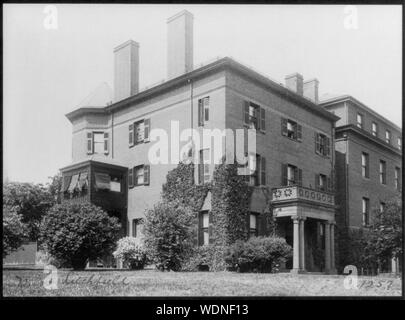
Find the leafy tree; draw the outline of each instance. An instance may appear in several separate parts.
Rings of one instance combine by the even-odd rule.
[[[157,268],[163,271],[168,270],[176,271],[180,270],[183,262],[189,254],[193,244],[193,215],[190,209],[185,208],[177,203],[163,201],[154,206],[153,208],[147,211],[144,226],[145,243],[151,257],[156,264]]]
[[[18,249],[23,243],[26,238],[26,226],[23,224],[21,215],[18,214],[16,209],[7,205],[3,205],[3,252],[2,254],[3,258],[9,254],[13,251]]]
[[[53,206],[43,218],[40,227],[40,239],[46,251],[61,262],[62,266],[71,266],[75,269],[84,269],[87,259],[94,260],[112,252],[115,246],[115,243],[119,236],[119,232],[121,227],[116,217],[111,217],[104,211],[100,208],[92,204],[86,203],[71,203],[67,202]]]
[[[40,222],[43,216],[50,207],[54,204],[54,200],[48,189],[41,184],[11,182],[3,185],[3,204],[15,208],[16,212],[21,215],[23,223],[27,225],[28,235],[31,240],[37,240],[38,236]]]
[[[387,262],[393,257],[399,257],[403,255],[402,244],[402,201],[399,196],[398,196],[387,203],[383,212],[376,210],[373,222],[368,231],[364,233],[364,249],[363,260],[371,260],[383,262]]]
[[[49,178],[50,182],[47,184],[48,190],[54,200],[54,202],[59,203],[61,203],[61,193],[63,180],[60,172],[53,176],[50,176]]]

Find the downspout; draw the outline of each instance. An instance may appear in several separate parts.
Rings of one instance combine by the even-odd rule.
[[[114,142],[113,144],[114,138],[114,111],[111,111],[111,156],[113,160],[114,156]]]

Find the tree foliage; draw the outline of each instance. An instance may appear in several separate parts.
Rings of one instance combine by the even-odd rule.
[[[189,253],[193,245],[193,215],[191,210],[182,206],[181,203],[170,202],[162,201],[146,212],[145,222],[144,226],[145,244],[152,259],[155,263],[158,269],[163,271],[166,270],[179,271],[182,265]]]
[[[365,236],[365,259],[388,261],[393,257],[399,257],[403,255],[402,244],[402,201],[398,196],[387,203],[383,211],[376,210],[375,213],[373,222]]]
[[[47,187],[41,184],[22,183],[14,182],[10,182],[3,185],[3,204],[14,208],[19,215],[20,213],[22,223],[27,224],[28,235],[31,240],[37,240],[38,236],[40,222],[43,216],[50,207],[54,204],[54,200]]]
[[[2,254],[3,258],[20,247],[26,239],[27,235],[26,227],[21,220],[22,220],[22,216],[18,214],[16,209],[14,207],[3,205],[3,250]]]
[[[85,267],[87,259],[94,260],[112,252],[119,237],[119,232],[121,227],[116,217],[111,217],[99,207],[88,203],[67,203],[69,202],[53,206],[43,218],[40,227],[40,239],[47,252],[60,261],[63,266],[71,266],[76,269],[81,269]]]

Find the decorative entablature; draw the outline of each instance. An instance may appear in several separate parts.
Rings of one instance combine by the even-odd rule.
[[[332,208],[335,208],[335,198],[334,194],[327,192],[319,190],[315,190],[299,186],[286,186],[272,189],[272,203],[273,205],[289,203],[290,202],[301,202],[309,204],[320,205]]]

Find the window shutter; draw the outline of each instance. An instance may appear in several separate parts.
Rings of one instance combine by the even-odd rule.
[[[332,186],[331,179],[330,177],[327,177],[327,191],[331,192],[333,190]]]
[[[260,184],[262,185],[266,185],[266,161],[265,157],[261,157],[261,179]]]
[[[200,99],[198,101],[198,124],[199,126],[203,126],[204,124],[204,110],[203,101],[204,100]]]
[[[298,124],[297,125],[297,139],[298,141],[302,141],[302,126]]]
[[[281,118],[281,133],[283,136],[287,136],[288,135],[287,126],[287,119],[285,118]]]
[[[145,119],[144,122],[144,142],[149,142],[150,136],[150,131],[151,123],[150,119]]]
[[[134,144],[134,125],[133,123],[129,125],[129,145],[131,148]]]
[[[105,132],[104,135],[104,154],[106,154],[106,156],[109,152],[109,133]]]
[[[249,125],[249,103],[248,101],[244,101],[243,111],[244,115],[244,124]]]
[[[93,134],[92,132],[88,132],[87,135],[87,154],[93,154]]]
[[[202,231],[203,225],[203,215],[201,211],[198,216],[199,217],[198,222],[198,245],[202,246],[204,242],[203,235],[203,229]]]
[[[148,165],[144,165],[144,185],[149,185],[150,183],[150,166]]]
[[[210,211],[208,212],[209,220],[208,232],[209,234],[209,242],[207,243],[212,244],[213,242],[213,220],[212,222],[213,218],[211,213]]]
[[[319,180],[320,176],[319,174],[315,174],[315,190],[319,190],[320,189]]]
[[[130,168],[128,171],[128,184],[129,188],[135,187],[134,186],[134,172],[133,168]]]
[[[204,100],[204,104],[203,102],[204,108],[204,122],[207,121],[209,121],[209,97],[206,97]]]
[[[325,153],[326,156],[330,156],[330,139],[329,137],[325,137],[325,151],[326,155]]]
[[[297,181],[298,186],[302,186],[302,169],[297,168],[297,174],[298,172]]]
[[[138,144],[138,129],[139,123],[134,123],[133,128],[134,126],[134,145],[137,144]]]
[[[315,153],[319,154],[320,152],[320,137],[318,133],[316,131],[314,135],[315,141]]]
[[[264,108],[260,108],[260,129],[261,131],[265,131],[266,130],[265,119],[265,110]]]
[[[287,186],[288,182],[287,184],[287,165],[285,164],[281,164],[281,172],[282,176],[281,183],[282,186]]]

